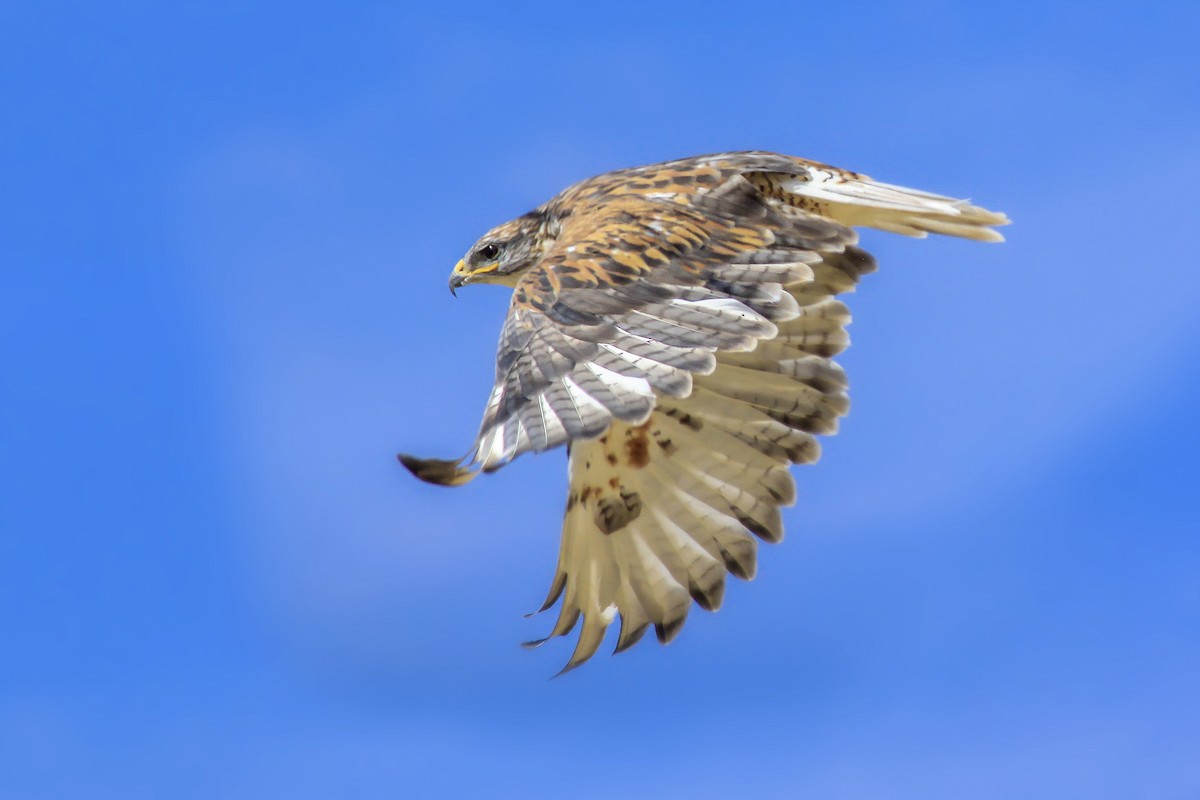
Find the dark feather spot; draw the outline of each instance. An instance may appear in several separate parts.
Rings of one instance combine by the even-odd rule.
[[[660,623],[655,624],[656,635],[659,642],[663,644],[667,644],[675,638],[682,626],[685,620],[686,616],[682,616],[672,620],[666,620]]]
[[[663,413],[671,417],[686,427],[694,431],[700,431],[703,427],[703,422],[689,414],[676,408],[664,409]]]
[[[713,586],[705,589],[693,579],[689,577],[688,590],[691,597],[700,607],[707,611],[714,611],[720,606],[723,596],[724,582],[719,577]]]
[[[579,311],[561,302],[553,305],[546,312],[551,319],[565,325],[597,326],[604,322],[603,318],[597,315]]]
[[[581,279],[573,275],[567,274],[560,275],[560,284],[563,289],[576,289],[591,285],[586,281]]]
[[[721,552],[722,560],[726,568],[730,573],[743,580],[749,580],[750,576],[750,572],[748,568],[741,563],[733,554],[721,547]]]
[[[774,532],[758,521],[734,508],[735,515],[739,523],[752,533],[767,542],[773,542],[777,541],[779,537]]]
[[[645,467],[650,461],[647,437],[643,432],[636,435],[630,436],[625,443],[625,448],[629,464],[633,467],[639,469]]]
[[[638,517],[642,509],[642,502],[640,496],[635,492],[622,490],[616,497],[611,495],[600,498],[596,505],[594,517],[597,525],[601,532],[607,535],[611,534],[623,528]]]
[[[648,623],[632,628],[627,631],[625,627],[625,619],[622,617],[621,626],[621,630],[616,648],[614,652],[619,653],[623,652],[631,647],[635,644],[642,638],[649,626]]]

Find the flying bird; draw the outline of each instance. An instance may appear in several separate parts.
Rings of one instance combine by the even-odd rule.
[[[838,299],[877,265],[857,244],[857,225],[921,238],[932,232],[994,243],[1007,217],[961,200],[874,181],[868,176],[800,158],[755,151],[706,155],[608,173],[574,184],[534,210],[487,232],[452,269],[450,289],[489,282],[514,288],[500,337],[494,383],[475,444],[458,462],[400,455],[401,462],[422,481],[456,487],[523,454],[567,446],[569,485],[557,567],[542,612],[562,600],[557,620],[546,639],[567,635],[581,622],[576,646],[564,672],[593,656],[611,623],[619,617],[618,653],[635,644],[651,625],[664,645],[677,635],[693,602],[709,611],[722,604],[726,572],[748,580],[756,574],[756,539],[776,543],[784,535],[780,509],[796,500],[790,465],[815,463],[821,451],[816,436],[833,434],[848,408],[846,375],[832,359],[848,345],[849,309]]]

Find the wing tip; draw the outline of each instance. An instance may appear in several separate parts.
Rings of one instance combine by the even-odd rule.
[[[666,645],[672,642],[678,635],[682,629],[687,617],[686,608],[681,615],[672,619],[665,619],[661,622],[654,623],[655,634],[660,644]]]
[[[458,486],[465,485],[478,475],[478,470],[462,466],[462,461],[457,461],[437,459],[422,459],[406,454],[398,454],[397,459],[411,473],[419,479],[427,483],[444,486]]]
[[[578,660],[573,658],[568,663],[561,668],[558,672],[551,676],[549,680],[554,680],[559,678],[576,669],[589,659],[586,658]]]

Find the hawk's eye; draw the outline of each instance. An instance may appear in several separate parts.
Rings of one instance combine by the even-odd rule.
[[[480,257],[486,260],[495,260],[499,254],[500,248],[495,243],[490,243],[480,248],[478,252]]]

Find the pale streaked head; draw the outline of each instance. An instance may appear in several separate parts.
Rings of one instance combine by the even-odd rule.
[[[500,225],[490,230],[474,244],[454,268],[450,277],[450,288],[453,293],[460,286],[478,283],[489,283],[513,286],[523,272],[535,263],[543,254],[546,241],[544,215],[538,212],[531,212],[523,216]]]

